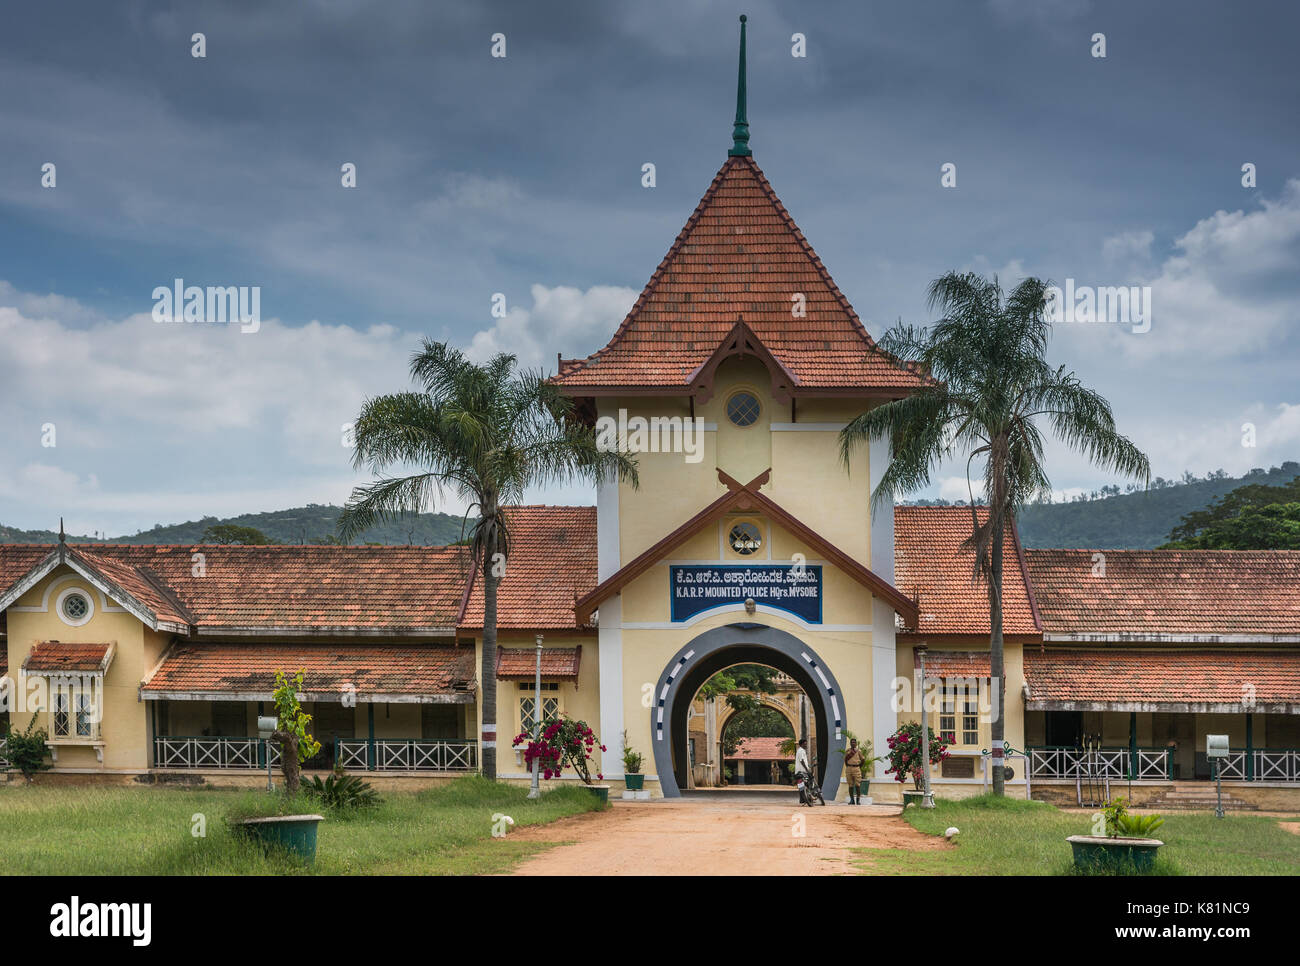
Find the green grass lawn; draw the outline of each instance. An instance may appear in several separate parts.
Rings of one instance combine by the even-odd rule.
[[[1072,874],[1071,851],[1065,837],[1075,834],[1090,834],[1092,822],[1088,813],[1064,812],[1049,804],[984,796],[960,801],[936,801],[936,809],[907,808],[904,818],[921,832],[941,836],[950,825],[960,829],[955,849],[924,852],[872,849],[861,849],[860,871],[868,874],[1001,875],[1043,875]],[[1300,836],[1279,827],[1279,821],[1300,821],[1231,813],[1221,821],[1211,814],[1170,812],[1155,836],[1167,844],[1160,851],[1156,872],[1166,874],[1265,875],[1300,875]]]
[[[244,808],[255,793],[212,789],[108,788],[10,784],[0,787],[0,831],[4,852],[0,873],[23,875],[198,875],[304,873],[325,874],[471,874],[505,872],[523,858],[554,844],[491,837],[494,813],[512,816],[516,827],[540,824],[601,807],[591,793],[579,787],[561,787],[532,802],[526,800],[527,789],[468,777],[442,787],[416,792],[387,792],[380,807],[341,815],[330,813],[320,826],[316,866],[306,869],[283,855],[268,855],[227,826],[226,817]],[[200,819],[206,819],[206,835],[191,834]]]

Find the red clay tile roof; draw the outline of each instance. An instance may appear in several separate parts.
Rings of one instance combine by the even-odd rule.
[[[500,679],[515,680],[533,680],[536,675],[536,648],[497,648],[496,676]],[[541,674],[544,679],[567,679],[576,680],[580,674],[581,645],[571,648],[542,648]]]
[[[970,507],[898,506],[894,508],[895,546],[895,586],[906,595],[919,597],[920,617],[918,626],[906,630],[922,637],[934,635],[988,635],[990,630],[986,586],[972,581],[974,553],[961,547],[973,530]],[[1010,531],[1005,536],[1003,559],[1004,635],[1038,635],[1030,590],[1020,564],[1015,533]],[[981,523],[987,518],[987,509],[977,508]]]
[[[737,742],[737,749],[735,754],[726,756],[726,760],[767,760],[794,761],[794,754],[781,754],[779,749],[782,742],[789,739],[774,737],[751,737],[742,739]]]
[[[460,547],[382,547],[147,545],[102,544],[91,548],[69,544],[68,553],[138,600],[160,620],[195,625],[201,634],[239,631],[330,634],[341,630],[357,633],[451,636],[461,609],[469,570],[467,550]],[[0,592],[14,585],[56,547],[0,544]]]
[[[327,698],[339,696],[350,684],[359,700],[368,700],[368,695],[473,697],[474,655],[473,648],[431,645],[349,645],[262,643],[176,643],[141,689],[146,697],[180,693],[206,693],[270,695],[274,688],[275,671],[281,670],[290,675],[304,669],[304,693]]]
[[[509,508],[506,512],[513,543],[507,562],[506,573],[498,589],[498,627],[504,629],[575,628],[574,601],[596,587],[598,570],[596,526],[596,509],[592,507],[526,505]],[[459,623],[465,629],[481,629],[483,621],[483,591],[481,574],[476,576],[465,613]]]
[[[555,382],[579,396],[584,387],[687,387],[696,369],[710,357],[740,320],[797,380],[794,390],[852,389],[903,394],[925,383],[922,375],[879,350],[752,158],[728,158],[609,344],[583,360],[562,360]],[[792,297],[797,292],[806,298],[806,317],[792,317]]]
[[[1063,704],[1092,704],[1109,703],[1241,705],[1252,696],[1256,711],[1281,710],[1285,713],[1300,713],[1300,653],[1151,650],[1074,650],[1026,648],[1023,671],[1030,691],[1028,705],[1031,710],[1058,707]],[[1283,704],[1291,706],[1289,710],[1277,707]]]
[[[955,651],[928,649],[926,657],[926,677],[969,677],[986,678],[991,676],[990,656],[989,652],[967,651]],[[921,660],[914,648],[914,666],[919,669]]]
[[[1123,640],[1128,635],[1195,635],[1204,642],[1231,635],[1283,635],[1300,640],[1300,551],[1164,550],[1123,550],[1031,549],[1025,553],[1046,635],[1088,635],[1095,640]],[[1094,556],[1104,553],[1104,576]]]
[[[23,670],[29,673],[70,672],[94,672],[107,670],[111,645],[107,643],[80,643],[40,642],[33,645],[22,665]]]
[[[129,594],[146,607],[158,620],[183,625],[191,624],[190,615],[171,592],[167,591],[153,573],[143,566],[137,566],[109,555],[97,553],[77,547],[70,547],[69,551],[109,581]]]
[[[24,577],[46,558],[56,547],[52,545],[20,544],[0,544],[0,593],[6,591]]]

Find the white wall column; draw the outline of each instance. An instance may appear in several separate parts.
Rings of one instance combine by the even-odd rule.
[[[897,672],[895,613],[891,606],[876,598],[873,607],[872,655],[872,730],[873,756],[885,755],[887,748],[887,740],[897,727],[897,716],[892,706],[893,691],[892,684]],[[891,503],[882,507],[871,505],[870,569],[893,585],[895,572],[893,507]],[[889,464],[889,445],[886,437],[877,437],[869,443],[869,499],[874,498],[879,482]],[[887,762],[876,762],[874,778],[884,779]]]
[[[614,595],[600,604],[598,614],[598,651],[600,690],[600,740],[610,750],[601,757],[602,774],[611,779],[623,779],[624,773],[621,751],[622,733],[624,729],[621,597]],[[619,481],[615,478],[599,483],[597,494],[598,581],[604,581],[621,568],[619,501]]]

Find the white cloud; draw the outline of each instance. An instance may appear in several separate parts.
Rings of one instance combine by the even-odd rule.
[[[1290,180],[1278,200],[1263,200],[1257,210],[1220,211],[1202,220],[1174,242],[1177,253],[1165,260],[1156,273],[1139,282],[1151,286],[1153,315],[1151,331],[1141,336],[1123,336],[1121,344],[1134,357],[1202,356],[1210,350],[1218,357],[1248,355],[1274,344],[1300,323],[1300,180]]]
[[[471,358],[482,361],[499,352],[514,353],[523,367],[541,367],[553,372],[557,352],[570,356],[585,355],[604,345],[633,304],[638,292],[627,287],[595,286],[584,292],[576,288],[564,286],[550,288],[534,284],[530,290],[532,305],[526,308],[507,304],[507,314],[490,329],[482,330],[474,335],[467,351]]]
[[[1163,432],[1147,433],[1147,448],[1153,465],[1153,475],[1179,476],[1185,468],[1200,473],[1221,468],[1233,476],[1240,476],[1253,467],[1268,468],[1300,457],[1300,405],[1287,404],[1267,405],[1253,402],[1211,421],[1189,428],[1170,428]],[[1254,446],[1244,446],[1246,423],[1254,428]]]
[[[419,336],[385,325],[357,328],[314,321],[300,327],[265,318],[256,333],[242,333],[238,326],[154,322],[148,313],[84,324],[90,316],[75,301],[53,296],[30,296],[0,282],[0,421],[4,434],[0,455],[0,523],[51,528],[61,514],[108,533],[132,532],[158,522],[281,508],[311,502],[341,502],[368,473],[353,471],[341,427],[353,419],[367,396],[410,388],[409,361]],[[553,367],[556,348],[586,351],[604,341],[636,296],[628,289],[598,287],[588,290],[534,285],[530,307],[518,309],[473,340],[470,353],[483,356],[500,347],[518,353],[523,364]],[[55,447],[41,445],[46,423],[55,424]]]
[[[966,477],[958,476],[942,477],[939,482],[938,494],[940,498],[955,502],[960,501],[970,501],[973,492],[976,503],[984,498],[984,487],[982,479],[974,478],[968,481]]]
[[[1154,241],[1154,233],[1148,229],[1138,231],[1129,231],[1108,237],[1103,241],[1102,256],[1109,263],[1118,262],[1131,263],[1135,261],[1145,261],[1151,257],[1151,248]]]

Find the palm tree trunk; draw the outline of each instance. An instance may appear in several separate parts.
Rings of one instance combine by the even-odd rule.
[[[484,777],[495,781],[497,776],[497,757],[495,744],[501,730],[497,720],[497,684],[495,672],[497,657],[497,598],[500,579],[496,574],[495,556],[496,547],[494,539],[486,547],[483,560],[484,598],[484,611],[480,682],[480,700],[482,719],[482,753],[481,770]]]
[[[990,659],[991,685],[997,689],[992,710],[991,733],[992,782],[993,794],[999,798],[1005,795],[1005,782],[1003,761],[1005,730],[1005,690],[1002,593],[1003,558],[1003,526],[996,526],[992,535],[990,578],[988,591],[990,607]]]

